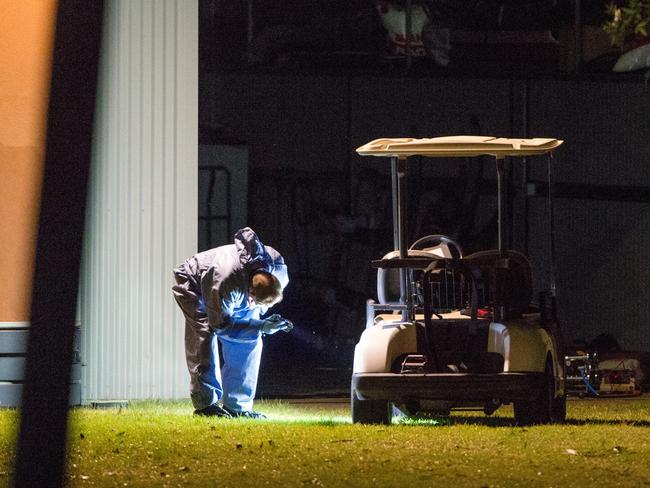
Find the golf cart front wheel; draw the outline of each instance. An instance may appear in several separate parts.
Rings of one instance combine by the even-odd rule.
[[[363,400],[358,397],[356,392],[353,388],[351,391],[351,403],[352,419],[353,423],[372,424],[380,424],[389,425],[392,421],[392,402],[385,400]]]
[[[555,381],[551,359],[549,358],[546,364],[543,381],[538,391],[528,400],[514,401],[514,415],[516,423],[520,425],[560,423],[564,422],[566,417],[566,395],[564,394],[559,397],[555,398]]]

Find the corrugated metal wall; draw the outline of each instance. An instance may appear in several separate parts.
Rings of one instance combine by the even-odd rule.
[[[185,370],[182,321],[171,294],[172,268],[196,250],[197,221],[198,65],[198,0],[108,0],[107,4],[101,65],[94,162],[89,203],[79,314],[82,330],[82,394],[84,399],[133,398],[169,398],[186,396],[187,375]]]

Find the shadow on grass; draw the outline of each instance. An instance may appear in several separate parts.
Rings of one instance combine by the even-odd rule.
[[[455,416],[443,417],[419,417],[404,417],[397,419],[398,424],[404,426],[416,426],[447,427],[457,425],[480,425],[492,427],[513,427],[517,425],[513,418],[501,417],[471,416],[453,417]]]
[[[593,419],[582,420],[580,419],[568,419],[564,424],[580,426],[585,425],[615,425],[619,426],[624,425],[638,427],[650,427],[650,421],[644,420],[629,420],[621,419],[615,420]]]
[[[418,417],[406,417],[398,420],[400,425],[409,426],[425,426],[438,427],[460,425],[478,425],[490,427],[529,427],[532,425],[519,425],[514,418],[508,417],[465,416],[461,417],[455,417],[426,417],[422,418]],[[650,427],[650,421],[644,420],[633,420],[619,419],[615,420],[593,419],[577,419],[569,418],[563,423],[554,425],[579,426],[595,425],[604,426],[619,426]]]

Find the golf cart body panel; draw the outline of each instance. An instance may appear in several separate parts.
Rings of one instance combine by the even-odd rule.
[[[415,323],[388,320],[382,320],[375,325],[364,330],[359,341],[355,347],[353,373],[382,373],[391,372],[392,366],[396,359],[403,354],[417,351],[416,325]],[[395,314],[395,318],[400,317]]]
[[[555,361],[554,347],[550,335],[530,318],[521,323],[502,324],[494,322],[490,323],[487,344],[487,352],[500,355],[503,359],[503,372],[543,372],[549,353]],[[416,323],[401,322],[396,314],[394,320],[383,318],[375,325],[364,330],[355,349],[353,373],[387,373],[394,370],[395,361],[405,354],[418,354]]]
[[[546,364],[546,360],[549,355],[555,360],[554,346],[548,332],[540,326],[539,315],[536,321],[533,317],[507,324],[495,323],[490,324],[490,333],[488,341],[488,352],[500,354],[504,359],[503,372],[543,372]]]
[[[353,374],[352,387],[362,400],[387,400],[399,404],[415,400],[440,400],[456,403],[460,402],[463,407],[475,406],[480,407],[492,402],[505,403],[527,399],[543,382],[543,373],[499,373],[487,374],[455,373],[423,374],[366,373],[368,374]]]

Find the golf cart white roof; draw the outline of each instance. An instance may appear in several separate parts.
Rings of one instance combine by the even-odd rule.
[[[431,157],[468,157],[488,155],[493,156],[499,159],[509,156],[529,156],[545,154],[552,151],[561,145],[564,141],[552,138],[540,138],[524,139],[500,138],[485,136],[467,136],[463,135],[432,138],[387,138],[375,139],[360,147],[355,151],[360,155],[404,158],[417,155]]]

